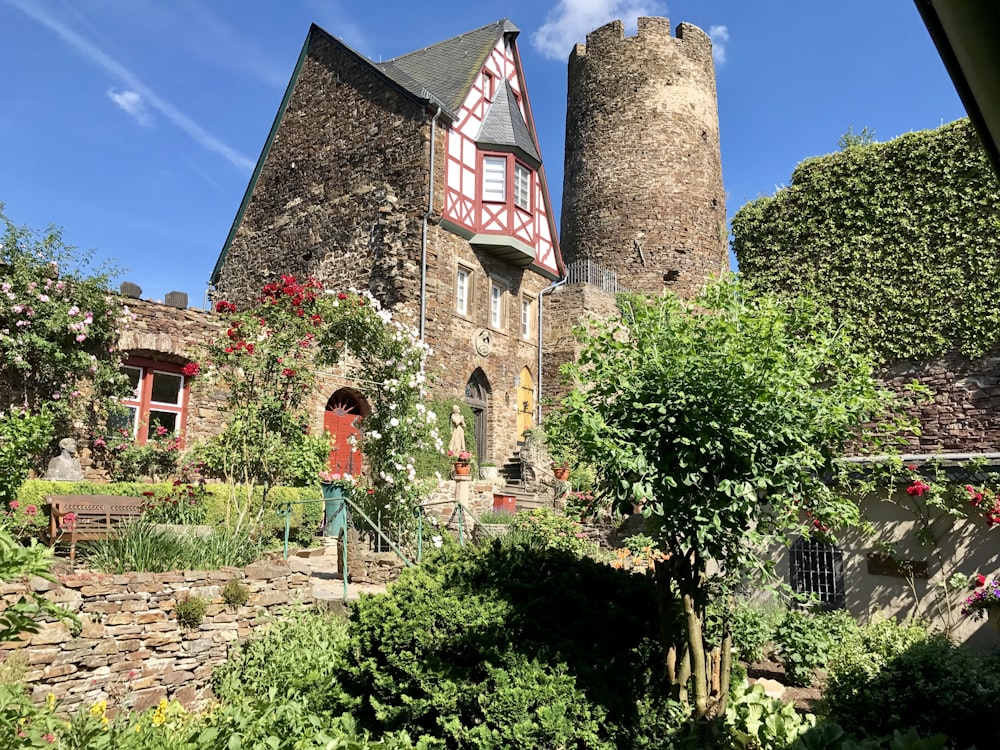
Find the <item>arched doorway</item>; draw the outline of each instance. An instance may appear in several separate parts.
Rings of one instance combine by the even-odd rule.
[[[535,396],[533,379],[530,370],[525,366],[521,371],[519,376],[517,396],[517,441],[523,440],[523,433],[534,426],[534,400]]]
[[[488,380],[482,370],[477,368],[470,377],[467,383],[465,391],[465,401],[470,406],[474,416],[474,431],[477,449],[477,458],[481,463],[488,455],[488,406],[490,391]]]
[[[326,405],[324,416],[324,428],[331,436],[333,443],[329,456],[329,471],[359,475],[362,469],[362,454],[356,446],[351,444],[351,436],[360,441],[361,433],[358,424],[367,412],[363,403],[356,395],[347,389],[340,389],[331,396]]]

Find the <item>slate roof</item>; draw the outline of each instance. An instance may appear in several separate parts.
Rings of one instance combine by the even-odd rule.
[[[506,18],[419,50],[373,65],[387,76],[419,98],[426,99],[433,98],[439,101],[452,112],[457,112],[489,54],[505,33],[519,34],[520,30]]]
[[[515,95],[509,81],[504,81],[504,85],[498,90],[487,112],[476,141],[479,145],[500,147],[502,150],[514,146],[536,161],[536,168],[542,161],[536,148],[527,125],[518,107]]]

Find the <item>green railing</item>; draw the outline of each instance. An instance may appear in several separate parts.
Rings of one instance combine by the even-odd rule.
[[[382,529],[379,523],[373,520],[346,495],[343,499],[343,511],[344,517],[340,519],[338,528],[344,529],[340,541],[340,554],[343,584],[343,599],[346,603],[348,596],[348,529],[352,528],[351,517],[356,513],[375,533],[378,539],[386,543],[407,567],[414,567],[415,563]],[[450,525],[453,519],[457,518],[458,541],[461,546],[465,546],[467,534],[467,516],[476,524],[481,524],[479,518],[462,504],[450,500],[424,504],[415,511],[417,522],[416,545],[416,564],[422,560],[425,510],[434,506],[455,504],[455,509],[445,525]],[[292,501],[282,504],[278,511],[285,516],[285,525],[283,547],[283,556],[286,560],[289,555],[289,543],[292,506],[327,502],[330,498],[320,498],[315,500]],[[325,519],[325,525],[338,522],[331,519]]]

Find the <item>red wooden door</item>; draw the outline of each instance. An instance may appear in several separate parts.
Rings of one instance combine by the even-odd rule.
[[[359,403],[348,395],[337,393],[328,402],[324,416],[324,426],[333,438],[333,445],[329,455],[329,469],[334,472],[350,474],[356,476],[362,472],[362,455],[359,449],[351,444],[350,439],[352,435],[357,441],[362,437],[357,425],[362,416]]]

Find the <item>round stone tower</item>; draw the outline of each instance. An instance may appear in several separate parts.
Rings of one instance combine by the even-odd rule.
[[[588,34],[586,45],[577,44],[569,59],[565,166],[560,244],[566,264],[587,260],[616,272],[619,285],[633,291],[659,293],[668,287],[686,298],[695,295],[707,279],[728,267],[727,234],[714,68],[711,39],[697,27],[681,23],[673,38],[668,18],[638,18],[638,36],[625,38],[622,21],[614,21]]]

